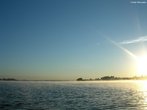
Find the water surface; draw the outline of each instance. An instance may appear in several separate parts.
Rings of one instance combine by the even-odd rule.
[[[81,81],[83,82],[77,81],[25,81],[1,81],[0,84],[0,110],[146,110],[147,108],[147,81],[90,81]]]

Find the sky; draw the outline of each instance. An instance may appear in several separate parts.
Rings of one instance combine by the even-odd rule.
[[[20,79],[61,80],[74,80],[79,77],[88,78],[96,78],[107,75],[122,76],[136,76],[136,65],[133,58],[125,51],[122,49],[126,49],[138,56],[142,51],[146,50],[147,42],[147,1],[123,0],[1,0],[0,3],[0,78],[7,77]]]

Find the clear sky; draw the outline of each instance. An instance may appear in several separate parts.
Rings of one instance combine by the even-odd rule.
[[[147,4],[145,0],[144,3],[139,3],[129,0],[0,0],[0,77],[12,77],[20,79],[65,79],[69,80],[79,78],[77,77],[90,78],[95,78],[107,75],[124,76],[134,76],[136,72],[135,64],[133,58],[119,47],[120,46],[127,49],[135,54],[139,54],[146,47],[147,35]]]

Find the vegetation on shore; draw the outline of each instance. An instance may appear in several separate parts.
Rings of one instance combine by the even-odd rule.
[[[12,78],[0,78],[0,80],[5,81],[16,81],[16,79]]]
[[[122,77],[108,76],[104,76],[104,77],[92,79],[93,78],[87,79],[79,78],[75,80],[80,81],[92,81],[105,80],[147,80],[147,76],[143,76],[137,77],[138,76],[130,77]]]

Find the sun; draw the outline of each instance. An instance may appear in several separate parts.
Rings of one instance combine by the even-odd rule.
[[[147,55],[141,55],[143,56],[138,56],[137,59],[137,70],[139,75],[143,76],[147,76]]]

